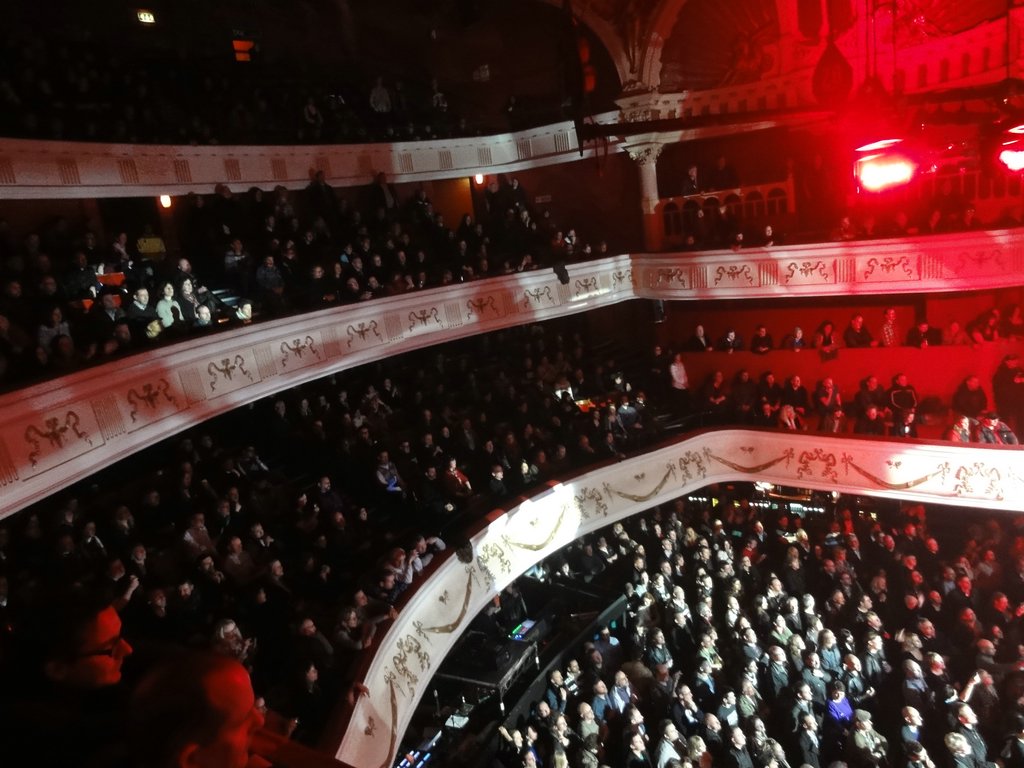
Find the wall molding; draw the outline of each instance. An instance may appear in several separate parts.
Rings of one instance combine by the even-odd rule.
[[[469,563],[450,556],[413,594],[381,640],[362,680],[370,694],[359,699],[334,755],[349,765],[387,768],[434,673],[478,612],[512,580],[568,543],[605,526],[714,483],[759,480],[784,485],[917,501],[981,507],[998,512],[1024,511],[1024,472],[1019,448],[958,447],[950,443],[902,442],[767,430],[721,430],[692,435],[648,453],[597,469],[563,483],[556,483],[506,512],[496,511],[481,530],[470,538],[473,556]]]
[[[305,188],[316,169],[323,170],[328,181],[342,188],[370,184],[378,171],[387,173],[390,181],[399,183],[464,177],[499,172],[507,173],[594,157],[598,151],[592,145],[581,153],[572,121],[565,121],[518,132],[488,136],[413,142],[326,145],[210,146],[152,145],[49,141],[0,138],[0,188],[5,199],[94,198],[129,197],[211,193],[217,184],[226,183],[237,192],[255,186],[268,190],[280,185],[293,189]],[[617,112],[594,115],[595,122],[613,122]],[[622,151],[614,137],[599,153]]]
[[[992,289],[1020,286],[1024,265],[1024,229],[905,239],[694,253],[624,255],[568,266],[569,284],[563,286],[549,270],[481,280],[283,319],[151,350],[0,396],[0,519],[120,459],[216,415],[301,384],[381,358],[493,330],[561,317],[632,299],[777,298],[788,296],[847,296]]]

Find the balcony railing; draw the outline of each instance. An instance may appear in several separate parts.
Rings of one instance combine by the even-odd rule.
[[[506,327],[556,318],[631,299],[774,298],[789,296],[846,296],[992,289],[1019,286],[1024,268],[1024,229],[933,237],[685,254],[627,255],[568,266],[568,285],[546,270],[476,281],[288,318],[140,354],[0,396],[0,519],[111,463],[203,420],[277,392],[384,357]]]
[[[875,439],[771,431],[731,429],[694,434],[647,453],[554,484],[508,510],[495,510],[468,539],[472,551],[462,550],[461,557],[451,554],[412,594],[364,667],[363,681],[371,693],[333,723],[325,744],[343,762],[359,766],[391,766],[400,741],[435,671],[473,619],[510,581],[571,541],[644,510],[715,483],[758,480],[788,486],[903,499],[917,502],[984,506],[987,510],[1024,511],[1024,478],[1019,447],[980,448],[919,441],[894,442]]]

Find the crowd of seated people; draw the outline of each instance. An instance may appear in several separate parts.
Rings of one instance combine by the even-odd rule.
[[[569,320],[552,325],[517,328],[453,343],[442,356],[428,350],[352,371],[284,393],[194,429],[0,524],[0,652],[6,677],[0,696],[5,713],[34,698],[40,677],[10,677],[17,670],[47,671],[26,660],[38,633],[49,629],[34,622],[54,595],[78,587],[103,594],[116,626],[96,646],[114,641],[118,663],[135,648],[126,668],[138,676],[154,657],[181,646],[210,650],[233,659],[250,671],[256,691],[297,740],[313,744],[339,696],[351,693],[360,658],[379,639],[381,622],[388,622],[446,544],[447,533],[553,478],[638,449],[653,435],[644,396],[611,359],[596,363]],[[46,731],[45,718],[26,734]],[[1,729],[20,722],[0,717]]]
[[[213,196],[189,196],[185,201],[180,237],[185,256],[169,253],[164,240],[146,228],[133,245],[126,231],[119,232],[108,247],[89,232],[76,233],[64,218],[19,243],[0,236],[0,385],[63,374],[85,364],[102,361],[171,340],[290,313],[341,305],[490,276],[523,272],[571,258],[587,258],[608,251],[604,242],[594,250],[570,228],[563,236],[550,213],[534,211],[517,179],[491,183],[485,193],[485,212],[479,221],[466,214],[454,229],[434,209],[422,189],[404,201],[381,174],[367,193],[368,210],[357,210],[331,188],[319,172],[304,192],[292,193],[281,186],[268,195],[256,188],[238,197],[222,184]],[[229,305],[221,296],[235,296]]]
[[[1024,225],[1024,214],[1020,206],[1010,206],[996,220],[984,222],[978,217],[976,207],[955,189],[953,177],[945,177],[939,185],[936,194],[911,210],[900,208],[893,210],[872,205],[859,211],[843,213],[831,228],[818,228],[816,221],[828,202],[816,198],[824,193],[820,191],[803,202],[799,224],[791,231],[783,231],[782,220],[761,214],[748,219],[744,215],[744,205],[739,197],[730,197],[740,186],[738,173],[724,156],[719,156],[714,166],[703,170],[698,163],[691,163],[682,183],[682,194],[698,202],[683,207],[681,222],[684,250],[767,248],[780,245],[825,240],[840,242],[980,230],[987,227],[1012,228]]]
[[[627,595],[627,621],[613,633],[606,626],[581,647],[568,648],[526,715],[501,725],[495,767],[514,768],[541,766],[664,768],[715,766],[770,768],[845,766],[856,768],[1022,765],[1024,733],[1024,645],[1020,644],[1024,609],[1024,537],[1001,521],[972,513],[965,531],[962,511],[926,511],[922,505],[867,514],[842,507],[836,514],[802,517],[754,500],[743,491],[718,489],[719,506],[679,500],[583,538],[550,558],[538,569],[546,577]]]
[[[759,324],[748,341],[732,326],[716,337],[699,324],[677,354],[656,346],[651,368],[661,382],[652,391],[676,390],[674,406],[681,416],[694,412],[712,424],[748,424],[802,431],[814,423],[820,431],[917,437],[916,415],[926,395],[952,404],[953,417],[945,438],[960,442],[1001,443],[1017,444],[1016,434],[1024,427],[1024,376],[1018,354],[1007,353],[991,377],[992,404],[977,375],[969,375],[952,393],[930,392],[920,396],[905,372],[895,375],[886,387],[874,375],[864,375],[856,392],[842,393],[828,376],[808,387],[797,374],[782,383],[769,369],[758,374],[746,369],[737,370],[729,382],[720,369],[711,373],[705,382],[690,382],[686,372],[686,358],[692,354],[746,352],[763,355],[775,349],[793,351],[816,350],[824,360],[833,359],[841,348],[870,348],[899,346],[982,345],[1003,339],[1018,340],[1024,337],[1016,325],[1002,322],[999,310],[987,310],[962,329],[956,320],[942,333],[922,320],[904,334],[896,323],[896,311],[891,307],[884,310],[877,338],[869,329],[861,312],[853,315],[841,336],[831,321],[823,321],[810,338],[797,326],[776,346],[767,326]],[[1020,316],[1019,306],[1013,305],[1005,312],[1007,318]],[[995,329],[988,336],[980,330],[991,326]]]
[[[351,70],[290,72],[282,69],[270,78],[264,69],[234,65],[220,57],[206,59],[197,55],[170,61],[141,56],[129,49],[114,51],[97,39],[49,39],[11,19],[0,39],[0,136],[56,140],[193,145],[230,144],[295,144],[425,140],[476,135],[483,127],[507,129],[498,115],[480,115],[472,121],[458,113],[456,99],[448,97],[436,80],[385,81],[382,77],[365,78]],[[562,119],[560,114],[530,115],[538,121]]]

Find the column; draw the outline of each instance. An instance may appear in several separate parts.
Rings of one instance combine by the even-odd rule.
[[[641,210],[643,218],[643,227],[645,248],[650,251],[657,251],[661,249],[664,239],[664,221],[658,210],[659,197],[657,171],[657,162],[664,145],[659,142],[650,141],[626,146],[626,150],[629,156],[637,165],[640,176],[641,190]]]

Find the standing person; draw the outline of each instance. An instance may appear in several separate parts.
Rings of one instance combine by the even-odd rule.
[[[840,430],[844,414],[842,408],[842,398],[831,377],[826,377],[820,383],[815,394],[815,407],[819,414],[819,432],[835,433]]]
[[[896,311],[894,307],[888,307],[884,312],[883,319],[883,323],[880,330],[880,345],[884,347],[893,347],[898,345],[900,336],[896,324]]]
[[[1008,354],[1003,359],[992,378],[992,387],[996,408],[1005,418],[1012,431],[1019,433],[1024,425],[1024,370],[1021,369],[1019,356],[1015,354]]]
[[[859,709],[855,712],[853,729],[850,734],[847,746],[850,768],[878,768],[887,764],[888,740],[873,728],[871,715],[868,711]]]
[[[671,385],[675,407],[677,414],[682,416],[688,414],[690,406],[690,401],[688,387],[689,382],[684,362],[681,354],[677,353],[674,357],[670,367],[670,375]]]

